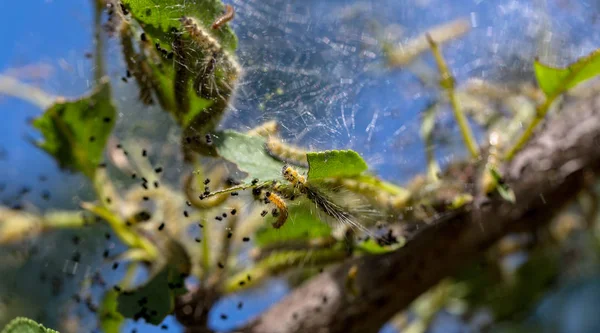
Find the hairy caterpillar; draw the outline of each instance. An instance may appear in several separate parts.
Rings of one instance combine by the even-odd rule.
[[[221,26],[230,21],[234,18],[235,14],[234,8],[230,5],[226,5],[226,12],[221,16],[216,19],[211,26],[213,30],[220,29]]]
[[[283,188],[277,182],[266,187],[257,187],[252,190],[252,194],[253,194],[256,200],[262,201],[266,204],[271,203],[277,207],[272,212],[273,217],[275,217],[278,219],[272,223],[272,226],[277,229],[281,228],[285,223],[289,215],[288,207],[283,198],[278,194],[274,192]],[[267,212],[263,211],[261,215],[266,216]]]
[[[279,130],[277,122],[273,120],[261,124],[251,129],[246,132],[247,135],[252,136],[269,137],[269,136],[277,134]]]
[[[188,125],[184,131],[185,151],[191,150],[206,155],[214,155],[215,151],[208,140],[203,140],[218,123],[229,104],[230,99],[234,93],[236,82],[240,73],[241,69],[234,56],[224,49],[220,43],[195,19],[191,17],[182,17],[180,21],[184,30],[188,34],[191,41],[189,50],[198,49],[199,53],[198,57],[194,57],[189,54],[185,55],[187,70],[193,74],[192,81],[192,86],[197,96],[213,101],[212,105],[195,117]],[[186,152],[186,160],[191,160],[192,156]]]
[[[372,204],[381,208],[397,210],[405,207],[410,199],[410,194],[406,193],[398,194],[394,194],[384,191],[378,186],[355,179],[347,178],[330,178],[325,180],[326,184],[338,186],[354,193],[359,194],[366,198]]]
[[[348,210],[334,202],[332,200],[308,183],[305,177],[299,174],[297,170],[285,164],[282,169],[282,173],[283,177],[317,206],[322,211],[326,214],[344,225],[358,229],[368,234],[373,234],[370,231],[359,223],[355,221],[355,218]]]
[[[203,57],[194,64],[196,75],[193,82],[193,85],[197,95],[207,99],[213,100],[217,97],[224,100],[228,100],[233,89],[233,84],[236,80],[241,70],[239,65],[233,56],[223,49],[222,45],[192,17],[182,17],[180,21],[184,29],[189,35],[193,42],[200,48]]]
[[[266,150],[268,154],[277,159],[285,163],[303,167],[308,167],[308,163],[306,154],[307,152],[300,148],[285,144],[278,139],[274,137],[268,137],[265,146]]]
[[[282,198],[278,195],[272,192],[265,192],[265,198],[276,206],[279,213],[276,221],[272,223],[272,226],[277,229],[283,226],[287,220],[288,216],[288,210],[287,205]]]

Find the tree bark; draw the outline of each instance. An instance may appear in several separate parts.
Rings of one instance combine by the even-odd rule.
[[[395,314],[404,309],[416,298],[444,278],[453,274],[467,263],[475,259],[498,240],[511,231],[536,228],[546,223],[585,187],[589,185],[600,165],[600,97],[568,102],[540,129],[538,135],[503,169],[507,182],[516,194],[516,203],[512,204],[499,198],[493,199],[485,205],[474,203],[461,210],[442,217],[414,235],[403,248],[387,254],[353,259],[319,275],[308,281],[241,330],[250,333],[309,333],[376,332]],[[357,269],[357,275],[353,280],[348,280],[348,272],[354,265]],[[352,289],[358,292],[349,292],[349,281]]]

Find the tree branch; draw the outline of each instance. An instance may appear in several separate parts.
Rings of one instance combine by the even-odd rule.
[[[298,333],[375,332],[395,314],[408,306],[414,299],[444,278],[454,273],[468,262],[476,258],[503,236],[514,230],[536,228],[546,223],[585,187],[591,174],[595,180],[595,173],[600,167],[600,97],[569,102],[506,167],[504,171],[508,183],[516,194],[516,204],[511,204],[498,198],[483,204],[478,200],[464,209],[442,217],[418,233],[401,249],[384,255],[363,257],[351,260],[310,280],[241,330],[251,333]],[[359,293],[348,292],[348,272],[354,266],[358,269],[351,288]]]

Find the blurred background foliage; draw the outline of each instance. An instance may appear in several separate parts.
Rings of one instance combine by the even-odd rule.
[[[221,126],[244,132],[271,118],[280,121],[281,135],[288,142],[315,150],[351,148],[361,153],[372,171],[389,181],[404,185],[429,169],[425,141],[419,135],[428,107],[441,100],[433,58],[429,54],[390,70],[384,48],[406,42],[432,27],[462,19],[468,25],[464,35],[441,46],[460,87],[473,77],[491,82],[521,99],[534,80],[533,61],[537,57],[551,65],[565,65],[597,48],[600,38],[595,34],[599,9],[597,2],[558,0],[517,1],[511,0],[467,1],[422,0],[418,1],[256,1],[242,0],[233,2],[237,15],[231,25],[238,37],[238,59],[245,72],[231,110],[226,114]],[[491,330],[501,332],[594,332],[600,325],[594,313],[599,293],[598,200],[593,186],[544,230],[508,236],[472,265],[423,294],[408,310],[394,317],[382,331],[435,332]],[[63,332],[85,331],[96,328],[96,316],[88,310],[93,304],[75,297],[84,284],[98,305],[105,287],[86,286],[83,278],[99,271],[110,288],[126,273],[124,267],[113,268],[103,257],[108,237],[110,254],[126,249],[105,225],[97,224],[74,230],[49,231],[42,229],[24,242],[3,246],[0,252],[0,326],[21,314]],[[4,52],[0,56],[0,72],[40,88],[52,96],[82,96],[93,88],[93,2],[40,1],[35,3],[0,2]],[[0,96],[0,106],[4,121],[0,125],[0,198],[4,207],[39,214],[53,210],[76,210],[82,201],[93,201],[93,186],[80,174],[61,171],[54,160],[30,143],[42,137],[29,123],[41,110],[16,98]],[[162,165],[161,183],[176,187],[194,167],[184,164],[180,151],[180,125],[157,105],[140,104],[138,88],[128,80],[118,38],[106,39],[107,72],[110,77],[117,111],[114,131],[109,146],[120,142],[132,156],[140,156],[142,147],[149,152],[151,166]],[[216,330],[229,330],[243,323],[283,297],[288,291],[319,268],[302,261],[312,272],[300,273],[222,298],[213,309],[208,323]],[[467,156],[449,108],[442,106],[432,127],[435,159],[441,169]],[[486,121],[480,106],[470,111],[478,141],[484,141]],[[130,176],[112,164],[107,169],[118,189],[131,184]],[[124,330],[158,331],[162,328],[127,320]],[[174,332],[181,329],[170,315],[161,323]],[[484,106],[508,107],[486,95]],[[274,237],[267,229],[257,236],[257,243]],[[252,254],[242,252],[239,262],[244,264]],[[594,90],[593,81],[589,88],[572,94],[584,94]],[[3,207],[2,219],[12,214]]]

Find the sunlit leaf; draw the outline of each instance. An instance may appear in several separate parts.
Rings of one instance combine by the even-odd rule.
[[[350,150],[330,150],[332,151],[316,152],[307,153],[307,158],[309,166],[308,179],[311,180],[326,178],[355,176],[359,175],[368,169],[368,165],[357,152]]]
[[[101,328],[104,333],[119,333],[122,325],[124,321],[124,318],[122,314],[118,312],[117,308],[118,306],[118,299],[119,293],[113,290],[108,290],[104,295],[98,312],[100,325]]]
[[[150,323],[156,325],[162,322],[165,317],[173,312],[174,306],[174,297],[185,293],[184,277],[179,270],[168,264],[163,270],[154,276],[150,282],[135,290],[121,293],[118,297],[118,311],[124,316],[128,318],[143,318]]]
[[[50,329],[46,328],[42,325],[37,323],[30,319],[22,317],[18,317],[9,322],[1,332],[2,333],[58,333],[57,331]]]
[[[281,228],[277,229],[273,228],[266,220],[265,227],[257,232],[255,239],[257,246],[262,247],[277,243],[287,242],[297,240],[306,240],[315,239],[331,235],[331,227],[326,223],[322,222],[305,203],[300,205],[290,205],[289,212],[289,216],[287,221]]]
[[[547,96],[556,96],[560,94],[582,82],[600,74],[600,50],[596,50],[587,56],[570,65],[566,68],[556,68],[543,64],[537,60],[534,62],[534,68],[537,81],[540,87]]]
[[[265,138],[252,136],[229,130],[214,135],[214,143],[220,156],[233,163],[242,171],[247,173],[249,179],[257,178],[261,180],[267,180],[282,179],[281,171],[284,164],[276,160],[268,155],[264,147],[266,142]]]
[[[62,168],[81,172],[92,179],[96,169],[102,158],[104,148],[115,122],[116,111],[111,99],[109,82],[104,81],[88,96],[72,101],[55,103],[40,116],[33,121],[33,126],[42,132],[44,140],[37,145],[53,156]]]

